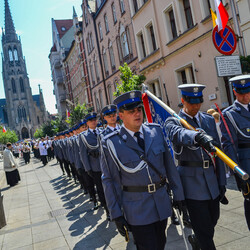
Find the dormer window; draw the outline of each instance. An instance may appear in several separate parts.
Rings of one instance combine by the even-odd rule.
[[[67,30],[66,29],[63,25],[61,28],[61,32],[62,30],[63,32]]]

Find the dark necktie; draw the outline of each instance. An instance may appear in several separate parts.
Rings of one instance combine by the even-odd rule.
[[[94,128],[93,133],[97,136],[96,130]]]
[[[193,117],[193,119],[194,123],[198,126],[196,127],[199,127],[199,124],[197,119],[195,118],[197,117]]]
[[[250,113],[250,104],[248,104],[248,110]]]
[[[115,127],[113,131],[116,131],[118,129],[116,128]]]
[[[140,132],[135,132],[134,135],[137,139],[137,141],[139,145],[143,150],[144,152],[145,148],[144,139],[143,140],[140,136]]]

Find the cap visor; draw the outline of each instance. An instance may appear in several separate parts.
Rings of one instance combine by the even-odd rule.
[[[121,107],[122,109],[127,110],[131,110],[138,107],[143,107],[143,106],[142,102],[133,102],[135,103],[126,104],[126,105]]]

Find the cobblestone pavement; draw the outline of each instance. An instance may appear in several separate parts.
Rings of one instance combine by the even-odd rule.
[[[25,165],[21,159],[19,169],[21,176],[21,183],[12,188],[8,188],[6,184],[4,173],[2,169],[2,162],[0,162],[0,187],[4,196],[4,207],[7,225],[0,230],[0,249],[17,249],[21,250],[38,249],[46,250],[55,249],[127,249],[131,250],[135,249],[132,236],[130,234],[130,242],[127,244],[124,239],[116,231],[114,223],[106,221],[103,209],[92,211],[92,205],[89,201],[88,195],[83,196],[78,184],[74,184],[74,181],[62,176],[60,168],[55,159],[46,166],[44,168],[39,160],[32,159],[30,164]],[[240,249],[248,249],[250,244],[250,233],[247,228],[243,213],[243,199],[238,191],[236,191],[234,180],[230,177],[228,187],[227,196],[230,203],[226,206],[221,204],[221,216],[217,226],[215,234],[215,241],[218,250]],[[184,243],[180,226],[174,226],[169,223],[166,231],[167,237],[167,242],[166,249],[181,250],[186,249]],[[191,233],[191,229],[184,229],[186,237]]]

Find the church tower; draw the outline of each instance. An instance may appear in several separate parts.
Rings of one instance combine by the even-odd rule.
[[[15,130],[21,139],[32,137],[40,122],[37,115],[35,106],[27,73],[25,59],[22,52],[22,47],[20,37],[18,39],[14,25],[11,14],[8,0],[5,0],[5,27],[2,33],[2,70],[3,80],[5,92],[8,121],[9,128]]]

